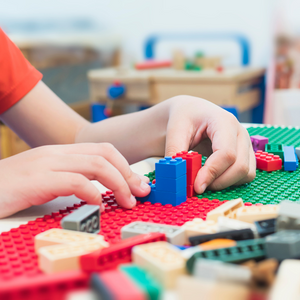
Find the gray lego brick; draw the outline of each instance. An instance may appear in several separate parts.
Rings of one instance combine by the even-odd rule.
[[[158,232],[165,233],[167,238],[167,241],[172,244],[177,245],[184,245],[186,240],[185,233],[184,229],[183,229],[179,226],[168,225],[137,221],[124,226],[121,230],[121,235],[122,239],[124,239],[132,237],[141,234],[143,234],[151,232]]]
[[[295,202],[289,201],[282,201],[279,205],[278,217],[276,221],[276,231],[285,230],[300,230],[300,204]]]
[[[295,147],[295,151],[298,158],[300,161],[300,147],[297,147],[296,149]]]
[[[100,211],[99,206],[95,205],[84,205],[65,217],[61,220],[61,225],[63,229],[92,233],[98,233],[100,230]]]
[[[300,257],[300,231],[296,230],[283,230],[271,235],[266,237],[266,249],[267,257],[271,258],[275,258],[281,260],[291,258],[295,258]]]

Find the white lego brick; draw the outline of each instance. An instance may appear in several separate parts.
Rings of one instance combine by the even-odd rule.
[[[285,230],[299,230],[300,228],[300,204],[297,202],[287,201],[283,201],[277,206],[279,206],[278,217],[276,221],[276,231]]]
[[[254,224],[252,224],[238,220],[229,218],[227,217],[219,217],[218,220],[218,229],[220,232],[233,230],[237,230],[246,229],[248,228],[255,232],[256,232],[256,228]]]
[[[91,234],[91,233],[80,232],[62,229],[57,228],[53,228],[53,229],[48,230],[39,234],[35,236],[35,249],[36,253],[41,247],[49,246],[51,245],[64,244],[78,242],[85,243],[95,241],[104,241],[104,237],[100,235]]]
[[[213,210],[207,213],[206,221],[207,220],[214,220],[216,223],[219,217],[223,216],[226,217],[231,217],[233,212],[237,209],[244,206],[243,201],[241,198],[237,199],[228,201],[221,205],[217,207]]]
[[[154,223],[137,221],[138,222],[133,222],[129,224],[122,227],[121,231],[121,235],[122,239],[124,239],[132,237],[137,235],[142,234],[153,232],[156,232],[165,233],[167,238],[167,241],[172,244],[177,245],[184,245],[186,241],[185,232],[183,228],[179,226],[168,225],[162,224],[158,224]]]
[[[261,206],[245,206],[240,208],[235,211],[233,217],[238,220],[250,223],[254,223],[256,221],[264,220],[273,218],[277,218],[278,214],[278,205],[265,205]]]
[[[69,230],[73,230],[78,231],[92,233],[98,233],[100,230],[100,207],[97,205],[84,205],[79,208],[65,217],[61,220],[61,224],[62,228]]]
[[[201,278],[197,278],[190,276],[180,276],[177,283],[176,289],[178,298],[176,300],[197,300],[201,299],[206,300],[248,300],[250,296],[250,289],[246,285],[242,284],[227,282],[214,281]]]
[[[133,247],[132,254],[133,262],[149,271],[165,288],[174,288],[177,278],[181,275],[186,273],[186,259],[182,256],[180,251],[174,246],[166,242],[154,242],[156,243],[151,243],[140,245]]]
[[[293,300],[300,300],[300,288],[299,290],[300,282],[300,260],[285,259],[281,264],[278,270],[276,278],[271,290],[269,300],[280,300],[284,299]]]
[[[191,221],[186,222],[182,227],[185,231],[186,239],[186,243],[189,243],[188,237],[195,236],[205,234],[210,234],[217,233],[218,231],[218,226],[215,220],[208,220],[204,221],[200,218],[196,218]]]
[[[83,243],[81,242],[65,244],[54,245],[40,248],[38,251],[38,256],[39,268],[46,273],[54,273],[63,271],[80,270],[80,264],[79,260],[81,256],[100,249],[108,247],[109,245],[108,243],[102,240],[94,240],[96,241],[85,242]]]
[[[298,158],[299,161],[300,159],[300,147],[296,147],[298,148],[295,148],[295,152]]]
[[[221,261],[217,261],[206,259],[197,259],[193,271],[193,275],[196,277],[201,278],[218,281],[236,282],[239,283],[250,284],[252,274],[249,268],[242,266],[234,264],[226,263]]]

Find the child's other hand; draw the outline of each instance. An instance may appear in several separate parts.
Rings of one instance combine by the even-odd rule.
[[[248,132],[237,120],[233,115],[208,101],[194,97],[188,96],[179,96],[168,100],[170,103],[170,114],[167,127],[166,150],[166,156],[171,156],[180,151],[194,149],[205,155],[209,156],[205,164],[199,171],[195,181],[194,188],[196,192],[200,194],[204,192],[207,187],[214,190],[219,190],[235,184],[240,185],[251,181],[255,178],[256,172],[256,165],[255,158]]]
[[[0,189],[1,193],[0,202],[0,217],[4,217],[31,206],[42,204],[59,196],[66,196],[74,194],[79,198],[86,201],[90,204],[100,205],[102,210],[105,208],[101,204],[101,194],[89,180],[97,180],[109,189],[113,191],[117,201],[122,206],[128,208],[135,206],[136,201],[134,196],[144,197],[150,192],[150,188],[147,183],[148,179],[133,173],[124,157],[110,144],[104,143],[97,144],[93,143],[85,143],[85,144],[45,146],[27,151],[0,161]]]

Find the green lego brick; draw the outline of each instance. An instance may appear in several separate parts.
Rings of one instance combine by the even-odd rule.
[[[272,153],[275,155],[279,155],[283,162],[284,159],[284,155],[283,146],[282,144],[266,144],[265,147],[265,152]]]
[[[119,269],[127,275],[149,296],[149,300],[156,300],[160,299],[162,292],[162,288],[146,271],[139,267],[133,264],[125,264],[127,265],[123,265],[119,266]]]
[[[260,260],[266,257],[265,243],[265,239],[263,238],[261,239],[257,239],[241,241],[237,242],[237,245],[233,247],[203,251],[200,251],[194,254],[188,259],[187,264],[187,268],[189,273],[193,273],[193,269],[196,259],[205,259],[216,260],[231,263],[237,263],[245,261],[251,259]]]

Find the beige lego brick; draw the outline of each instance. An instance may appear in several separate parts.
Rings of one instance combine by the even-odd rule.
[[[217,223],[213,220],[209,220],[205,221],[200,218],[196,218],[191,221],[186,222],[182,227],[182,229],[184,229],[186,237],[186,243],[189,243],[188,237],[204,234],[210,234],[217,233],[218,231],[218,227]]]
[[[243,201],[240,197],[239,199],[231,200],[225,203],[211,211],[207,213],[207,220],[213,220],[216,222],[218,221],[218,217],[222,217],[220,216],[227,217],[231,217],[233,212],[237,209],[244,206]]]
[[[189,276],[180,276],[177,283],[177,290],[178,300],[197,300],[201,299],[218,300],[248,300],[250,295],[250,290],[246,285],[234,283],[227,282],[213,281],[193,277]]]
[[[79,258],[81,256],[100,249],[108,247],[109,244],[107,242],[99,240],[93,240],[95,241],[90,241],[73,243],[56,245],[49,246],[40,248],[38,251],[39,259],[38,257],[39,268],[46,273],[54,273],[64,271],[79,270],[80,268]]]
[[[278,206],[276,205],[265,205],[261,206],[249,206],[245,207],[245,206],[238,209],[234,212],[232,217],[235,219],[246,222],[251,223],[255,223],[253,222],[267,219],[276,218],[278,215]]]
[[[239,230],[249,228],[253,231],[256,232],[256,228],[254,224],[252,224],[238,220],[229,218],[227,217],[219,217],[218,220],[218,229],[221,233],[222,231]]]
[[[271,300],[280,300],[284,299],[293,300],[300,300],[300,260],[295,260],[287,259],[282,262],[280,266],[278,271],[277,276],[271,290],[269,298]]]
[[[157,242],[136,246],[134,247],[132,253],[133,262],[149,271],[165,288],[174,288],[178,276],[182,275],[186,273],[186,259],[183,257],[178,249],[172,245],[166,242]]]
[[[78,242],[84,243],[96,241],[102,242],[104,241],[104,237],[100,235],[98,235],[82,232],[75,231],[56,228],[55,228],[48,230],[39,234],[35,236],[35,248],[36,254],[40,248],[47,246],[60,244],[64,244]]]

